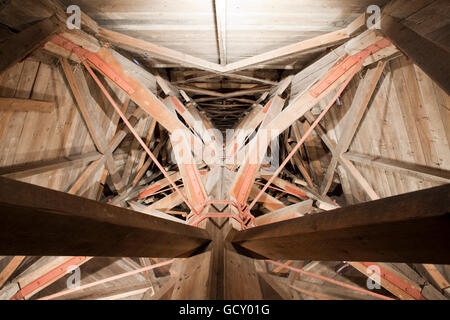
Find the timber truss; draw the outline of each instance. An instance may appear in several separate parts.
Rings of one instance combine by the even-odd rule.
[[[231,64],[215,64],[101,28],[88,18],[84,19],[83,31],[68,31],[60,22],[64,11],[52,1],[42,1],[55,10],[55,16],[40,22],[17,34],[7,45],[20,47],[15,56],[1,62],[2,71],[40,47],[56,56],[97,150],[89,154],[24,168],[4,168],[0,180],[1,223],[0,228],[0,254],[16,256],[0,274],[0,287],[27,256],[62,256],[47,263],[47,268],[19,287],[14,281],[0,292],[7,299],[27,299],[64,275],[67,266],[82,265],[94,257],[145,257],[166,258],[158,262],[142,266],[132,272],[46,296],[52,299],[130,275],[172,265],[175,274],[190,275],[185,277],[173,277],[160,287],[153,298],[232,299],[262,299],[262,280],[283,298],[295,298],[298,292],[320,298],[333,298],[332,289],[326,296],[315,294],[313,286],[305,289],[295,277],[278,278],[263,271],[269,266],[317,278],[329,285],[350,289],[352,298],[399,299],[425,299],[423,290],[416,283],[390,267],[389,263],[404,263],[450,264],[449,185],[381,199],[351,161],[359,161],[347,152],[388,61],[403,51],[429,74],[448,93],[450,89],[448,81],[440,75],[449,69],[435,70],[410,42],[404,43],[405,35],[412,31],[405,26],[397,27],[419,1],[394,1],[383,12],[382,30],[364,30],[365,20],[359,19],[346,29]],[[381,284],[391,295],[375,293],[353,284],[312,273],[299,265],[299,261],[345,261],[368,277],[373,264],[382,269]],[[313,50],[319,48],[331,48],[326,54],[303,70],[279,82],[251,77],[236,72],[269,61]],[[201,77],[171,83],[159,75],[154,76],[118,52],[152,54],[173,62],[206,71]],[[361,79],[351,107],[344,119],[346,130],[339,141],[333,141],[319,124],[357,74]],[[66,192],[50,190],[15,180],[35,174],[87,162],[89,166]],[[321,186],[316,185],[301,154],[301,148],[315,130],[332,154],[332,159]],[[338,164],[360,184],[371,201],[341,208],[329,195]],[[95,103],[88,86],[97,85],[123,123],[109,142],[98,122]],[[218,76],[251,80],[262,86],[224,93],[188,86],[189,82]],[[263,162],[273,140],[289,136],[282,134],[292,128],[296,144],[283,146],[284,158],[278,167],[267,166]],[[133,136],[138,149],[121,174],[113,154],[129,133]],[[81,198],[91,174],[104,169],[101,185],[108,185],[109,192],[99,193],[98,201]],[[423,171],[414,174],[430,175],[444,183],[450,182],[448,173]],[[144,117],[152,118],[145,138],[141,137],[137,126]],[[224,142],[222,135],[230,122],[237,122],[233,135]],[[303,116],[311,124],[300,132],[297,122]],[[298,88],[292,98],[287,91],[295,77]],[[153,78],[158,82],[160,94],[149,89]],[[298,178],[287,169],[287,165],[296,168],[303,178]],[[111,87],[127,98],[120,104]],[[127,116],[127,108],[133,103],[138,107],[131,116]],[[285,195],[295,200],[288,206],[279,199]],[[438,48],[437,52],[448,62],[449,53]],[[322,107],[316,116],[310,111],[318,104]],[[171,162],[168,150],[173,151],[176,161]],[[278,192],[278,199],[270,194],[270,190]],[[192,95],[208,96],[193,100]],[[252,107],[244,110],[239,104]],[[29,46],[20,46],[26,40]]]

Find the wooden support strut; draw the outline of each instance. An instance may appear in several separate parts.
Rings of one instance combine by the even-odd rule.
[[[77,45],[61,36],[57,35],[57,36],[52,37],[51,41],[67,50],[67,51],[76,53],[88,71],[107,98],[113,106],[129,129],[153,161],[169,181],[192,212],[197,213],[196,209],[206,200],[206,195],[198,176],[195,168],[189,165],[184,166],[191,180],[185,181],[192,191],[191,194],[195,196],[193,206],[181,192],[175,183],[171,179],[165,170],[147,146],[128,121],[115,102],[104,87],[87,62],[88,60],[120,87],[129,95],[133,95],[135,93],[135,89],[111,67],[97,55],[78,46]]]
[[[96,66],[96,68],[102,71],[102,73],[112,80],[129,95],[133,94],[135,92],[134,88],[129,85],[126,80],[125,80],[95,54],[89,51],[82,48],[70,41],[59,35],[54,35],[50,40],[50,41],[63,48],[70,52],[74,52],[81,60],[87,60],[91,63]]]
[[[382,49],[392,45],[387,39],[383,38],[368,46],[357,53],[336,64],[336,66],[328,73],[326,77],[297,99],[287,107],[274,119],[267,125],[267,129],[278,129],[280,132],[285,130],[294,121],[320,100],[334,86],[344,83],[334,100],[337,99],[356,72],[360,70],[367,58]],[[249,193],[250,187],[254,180],[254,173],[260,164],[250,164],[251,157],[247,157],[244,164],[241,167],[236,177],[230,194],[237,199],[243,204],[242,200],[246,201]],[[258,134],[252,145],[251,154],[260,148],[267,148],[268,144],[258,143]],[[301,101],[303,112],[292,117],[291,112],[296,109]],[[312,132],[314,126],[318,124],[317,121],[303,138],[307,138],[307,135]],[[296,152],[303,142],[299,142],[293,150]],[[255,199],[246,210],[247,211],[253,207],[256,202]],[[278,170],[274,176],[280,173]],[[270,180],[266,186],[270,186]],[[318,95],[317,99],[314,95]],[[333,105],[331,104],[328,109]]]

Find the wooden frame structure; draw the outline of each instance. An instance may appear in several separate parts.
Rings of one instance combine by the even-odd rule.
[[[146,276],[131,286],[129,282],[106,297],[116,299],[137,296],[154,299],[306,299],[447,299],[450,291],[445,265],[450,263],[450,166],[450,152],[429,146],[433,138],[443,132],[448,149],[448,111],[435,111],[430,118],[441,121],[437,114],[443,115],[442,129],[431,129],[428,144],[423,144],[422,161],[403,161],[385,153],[382,157],[352,150],[374,104],[379,104],[388,75],[399,78],[390,68],[405,55],[412,60],[410,68],[428,81],[415,91],[448,107],[450,50],[434,32],[432,22],[422,26],[413,23],[421,19],[432,19],[435,12],[446,5],[444,1],[390,1],[383,9],[379,29],[367,29],[365,13],[345,28],[235,62],[227,61],[227,0],[214,1],[219,64],[104,28],[83,13],[81,30],[67,30],[64,4],[54,0],[40,0],[37,7],[51,16],[23,27],[0,45],[2,81],[14,82],[14,68],[20,63],[22,74],[35,70],[38,80],[20,78],[22,91],[30,91],[37,85],[44,86],[54,71],[70,97],[89,146],[80,154],[22,162],[6,152],[0,167],[0,275],[0,299],[52,299],[102,295],[91,288],[128,277]],[[25,138],[11,136],[16,118],[38,124],[40,117],[55,115],[61,102],[39,95],[14,94],[0,88],[0,110],[4,115],[0,136],[23,143]],[[46,288],[64,278],[68,266],[87,266],[100,257],[117,257],[133,269],[72,290],[49,292]],[[302,70],[275,79],[252,74],[247,71],[319,50],[328,50]],[[148,56],[186,68],[192,75],[177,81],[144,66]],[[53,190],[33,184],[33,178],[53,171],[77,169],[75,176]],[[374,265],[379,269],[382,289],[374,293],[351,280],[365,279]],[[383,170],[385,179],[402,191],[384,197],[374,182],[382,179],[369,169]],[[276,152],[273,141],[280,142],[281,165],[275,168],[263,162]],[[406,126],[406,134],[392,124],[399,136],[420,138],[416,128]],[[395,97],[400,105],[407,81],[402,74]],[[343,264],[354,271],[351,278],[329,269]],[[427,181],[412,189],[402,177]],[[235,132],[224,142],[222,136],[233,124]],[[413,119],[413,112],[404,106],[405,119]],[[214,79],[228,83],[215,90]],[[425,165],[429,157],[438,162],[438,166]],[[311,277],[321,280],[323,287],[309,281]],[[387,104],[393,93],[389,92],[382,97]],[[430,51],[437,56],[436,60],[427,58]],[[345,112],[338,109],[341,104],[348,106]],[[30,256],[43,257],[31,263]],[[45,58],[52,64],[42,67]],[[373,116],[383,120],[380,111]]]

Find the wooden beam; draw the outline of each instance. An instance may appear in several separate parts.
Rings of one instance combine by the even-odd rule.
[[[137,105],[150,115],[164,127],[171,134],[176,130],[179,132],[185,132],[189,143],[184,148],[196,151],[194,147],[196,141],[201,143],[200,139],[191,133],[183,123],[178,118],[175,111],[174,113],[148,89],[143,83],[140,77],[135,76],[136,73],[142,73],[142,69],[134,64],[130,61],[114,51],[103,48],[97,52],[97,55],[111,67],[121,78],[125,80],[134,91],[134,92],[128,95]]]
[[[62,256],[96,256],[119,257],[127,256],[134,257],[187,257],[210,241],[207,231],[109,205],[32,185],[0,177],[0,210],[3,222],[0,226],[0,252],[5,255]]]
[[[340,157],[339,161],[343,167],[358,183],[366,193],[368,195],[369,199],[374,200],[380,199],[379,195],[377,194],[368,181],[364,178],[356,167],[348,160],[342,157]]]
[[[278,177],[273,180],[273,184],[285,190],[286,192],[291,194],[301,199],[306,200],[308,199],[308,195],[307,195],[306,191],[296,185],[295,185]],[[267,181],[271,179],[272,175],[270,173],[262,172],[261,177]],[[306,182],[302,181],[304,186],[307,186]]]
[[[366,53],[370,54],[361,63],[369,61],[373,62],[383,58],[385,56],[380,54],[380,50],[388,49],[393,46],[382,37],[379,36],[371,30],[358,37],[353,39],[348,43],[335,50],[334,54],[333,64],[336,60],[337,51],[344,58],[349,52],[353,55],[347,58],[354,62],[352,68],[345,68],[346,60],[340,60],[333,67],[328,60],[327,56],[321,59],[325,59],[327,63],[326,72],[320,70],[306,76],[305,89],[297,97],[292,99],[290,104],[271,121],[265,129],[275,132],[281,133],[288,128],[315,105],[340,86],[349,82],[356,72],[361,69],[361,65],[357,63],[362,54]],[[239,170],[229,194],[240,203],[244,204],[248,198],[249,192],[254,181],[254,176],[258,170],[263,157],[262,156],[267,150],[269,143],[260,137],[260,131],[250,143],[248,155],[245,159]],[[254,161],[256,155],[256,161]]]
[[[222,72],[223,68],[220,65],[173,50],[145,41],[138,39],[100,27],[96,36],[101,39],[108,41],[122,48],[133,52],[142,54],[143,53],[166,60],[201,69],[213,72]]]
[[[313,200],[306,200],[280,209],[263,215],[256,218],[255,221],[257,226],[265,225],[277,222],[296,218],[301,217],[310,212],[312,208]]]
[[[19,266],[25,258],[25,256],[16,256],[12,258],[12,259],[3,269],[0,273],[0,289],[3,285],[14,272]]]
[[[268,257],[275,260],[282,260],[355,261],[371,261],[437,263],[446,264],[450,262],[450,235],[448,231],[450,226],[450,184],[442,186],[373,201],[331,211],[312,215],[238,232],[231,241],[238,249],[242,248],[248,254],[259,257]]]
[[[264,53],[250,58],[244,59],[234,63],[228,64],[225,68],[224,72],[232,72],[248,68],[254,65],[266,63],[270,62],[276,59],[284,58],[319,49],[333,46],[344,42],[349,39],[349,36],[346,29],[342,29],[337,31],[332,32],[290,45]]]
[[[65,75],[76,101],[83,119],[85,122],[88,130],[98,150],[105,155],[105,159],[111,179],[116,189],[119,194],[125,192],[125,187],[122,183],[122,180],[114,161],[112,153],[108,147],[105,135],[98,119],[97,114],[101,109],[93,98],[90,93],[88,84],[85,77],[82,69],[78,66],[73,71],[67,59],[61,57],[60,62]]]
[[[14,64],[23,60],[24,59],[35,50],[45,43],[53,35],[59,33],[61,29],[55,18],[49,18],[34,24],[17,34],[16,34],[0,45],[0,73],[4,71]]]
[[[435,265],[431,264],[424,264],[423,266],[434,282],[441,290],[444,290],[450,288],[450,284],[449,282],[436,267]]]
[[[188,86],[180,85],[182,86],[178,86],[178,89],[194,93],[201,95],[207,95],[220,98],[227,99],[241,96],[252,95],[259,93],[267,92],[270,88],[266,86],[256,88],[240,90],[231,92],[229,93],[222,93],[215,91],[200,88],[196,87]]]
[[[216,29],[218,46],[219,52],[219,64],[223,66],[227,65],[227,0],[214,0],[215,14]]]
[[[381,76],[387,62],[379,62],[377,67],[368,70],[366,74],[359,84],[351,105],[344,117],[343,121],[345,129],[341,136],[335,149],[332,149],[333,157],[325,175],[320,191],[321,195],[325,195],[328,191],[331,185],[337,165],[343,153],[347,151],[359,126],[362,119]],[[372,196],[371,200],[375,200]],[[368,193],[373,194],[373,191]]]
[[[87,154],[82,155],[70,156],[59,159],[51,160],[43,162],[42,161],[38,162],[22,164],[18,165],[0,168],[0,175],[8,178],[17,179],[21,179],[35,175],[43,173],[60,169],[72,167],[76,166],[80,164],[86,163],[100,159],[103,156],[97,152],[92,152]]]
[[[420,293],[420,288],[418,290],[410,285],[413,282],[409,281],[402,281],[399,283],[407,283],[410,288],[410,292],[394,284],[391,280],[396,279],[400,279],[394,274],[389,272],[389,277],[386,277],[386,271],[378,264],[373,264],[381,269],[380,279],[379,284],[388,291],[397,297],[402,300],[424,300]],[[369,269],[366,263],[356,262],[349,262],[349,264],[366,276],[369,277],[373,275],[373,271]],[[406,277],[402,277],[403,279],[407,279]]]
[[[416,4],[420,6],[424,6],[424,1],[415,0],[407,5],[401,6],[405,1],[394,1],[391,6],[397,8],[392,12],[385,10],[381,22],[381,31],[406,55],[410,58],[442,88],[448,94],[450,94],[450,80],[448,76],[450,73],[450,66],[448,62],[450,59],[450,53],[448,43],[446,48],[443,41],[442,45],[431,40],[424,32],[420,33],[411,29],[403,18],[408,16],[411,12],[409,10],[412,5]],[[435,15],[434,19],[442,19],[437,14],[442,11],[448,10],[448,3],[445,1],[435,1],[440,4],[440,8],[436,7],[433,13]],[[422,9],[415,12],[416,16]]]
[[[261,197],[258,202],[259,202],[267,209],[271,211],[273,211],[281,209],[285,207],[285,205],[279,200],[267,193],[263,193],[263,197],[262,195]],[[250,195],[249,195],[252,200],[261,190],[258,186],[254,185],[251,190]]]
[[[417,178],[440,183],[450,183],[450,171],[448,170],[430,167],[417,164],[409,163],[397,160],[382,158],[378,156],[372,156],[351,152],[343,153],[344,158],[354,162],[375,167],[382,168],[382,169],[403,174]]]
[[[20,275],[13,279],[12,284],[16,284],[18,290],[11,292],[7,299],[16,300],[29,299],[34,295],[49,286],[53,283],[67,274],[67,270],[71,267],[74,266],[78,267],[90,260],[92,257],[42,257],[30,266],[22,273]]]
[[[0,98],[0,111],[5,111],[24,112],[33,111],[45,113],[51,113],[55,108],[55,103],[53,102],[41,101],[30,99],[6,98]]]

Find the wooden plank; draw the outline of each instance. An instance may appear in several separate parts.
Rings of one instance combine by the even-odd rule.
[[[211,252],[206,252],[189,259],[185,261],[180,268],[179,275],[176,280],[174,290],[171,299],[174,300],[205,300],[209,298],[208,282],[210,275],[209,271],[211,262]]]
[[[342,155],[343,157],[354,162],[368,165],[403,174],[417,178],[442,183],[450,183],[450,171],[442,169],[429,167],[427,166],[390,159],[386,159],[379,156],[373,156],[360,154],[353,152],[348,152]]]
[[[373,201],[339,209],[242,231],[236,234],[232,241],[235,246],[241,247],[259,257],[263,256],[278,260],[289,259],[297,260],[342,261],[372,261],[438,263],[445,264],[449,262],[448,250],[450,245],[448,229],[450,225],[449,215],[450,203],[450,184],[438,187],[419,191]]]
[[[158,210],[162,211],[169,210],[183,203],[183,200],[177,191],[170,194],[170,195],[165,197],[149,206],[147,210],[145,211],[151,212],[151,210]],[[180,188],[180,191],[184,193],[184,188]]]
[[[16,256],[12,258],[12,259],[3,269],[0,273],[0,289],[3,285],[14,272],[19,266],[25,258],[25,256]]]
[[[227,65],[227,0],[214,0],[215,14],[216,31],[217,35],[217,39],[219,46],[219,64],[223,66]]]
[[[97,160],[101,157],[100,153],[94,151],[90,153],[82,155],[71,156],[60,159],[53,160],[42,162],[43,161],[23,164],[7,167],[0,168],[0,175],[4,176],[8,178],[17,179],[21,179],[42,173],[75,166],[81,164]]]
[[[380,199],[379,195],[374,191],[371,185],[361,174],[358,170],[350,161],[346,159],[341,157],[339,161],[348,173],[355,178],[355,179],[363,189],[371,200],[375,200]]]
[[[119,194],[123,193],[125,189],[113,158],[112,153],[108,148],[105,134],[102,129],[98,120],[97,113],[101,109],[91,95],[89,89],[87,82],[82,70],[79,66],[73,71],[67,59],[62,58],[60,60],[62,68],[75,98],[81,114],[86,124],[90,134],[98,150],[105,155],[106,164],[115,188]]]
[[[55,103],[53,102],[41,101],[29,99],[7,98],[0,98],[0,111],[6,111],[23,112],[34,111],[47,113],[51,113],[55,108]]]
[[[262,300],[262,295],[255,266],[253,260],[230,250],[226,250],[224,260],[224,273],[225,277],[224,282],[224,300]]]
[[[147,210],[147,206],[131,201],[127,203],[129,203],[131,208],[135,211],[140,212],[156,217],[172,221],[179,223],[186,224],[186,221],[172,216],[172,215],[161,212],[157,210]]]
[[[5,118],[9,121],[5,134],[2,140],[4,141],[3,145],[4,151],[0,156],[0,165],[4,166],[18,164],[15,160],[17,149],[21,147],[18,143],[23,129],[27,113],[23,112],[6,112]],[[40,63],[35,61],[27,60],[24,63],[16,88],[15,95],[16,98],[29,98],[32,93],[35,81],[39,68]]]
[[[138,257],[154,256],[159,257],[187,257],[200,247],[208,243],[209,239],[207,232],[203,230],[109,205],[59,192],[4,178],[0,178],[0,199],[3,223],[0,227],[0,252],[10,255],[18,254],[44,256],[52,255],[95,256],[121,257],[125,256]],[[29,195],[24,199],[23,194]]]
[[[436,285],[441,289],[444,290],[450,287],[450,283],[449,282],[436,267],[435,265],[431,264],[424,264],[423,266],[433,280]]]
[[[259,226],[273,223],[277,222],[296,218],[304,216],[307,212],[308,214],[312,208],[313,200],[307,200],[283,208],[263,215],[256,218],[256,225]]]
[[[380,285],[388,291],[390,292],[402,300],[414,300],[414,298],[410,295],[389,281],[388,281],[382,277],[380,277],[380,281],[379,285]],[[368,277],[370,277],[373,273],[368,267],[363,264],[359,262],[349,262],[349,264],[362,273]]]
[[[333,151],[333,158],[328,168],[320,191],[323,196],[329,191],[337,164],[343,153],[349,148],[351,143],[363,117],[365,111],[368,106],[372,96],[378,83],[387,62],[380,62],[376,68],[370,69],[367,72],[364,78],[359,85],[352,103],[343,120],[345,129],[338,142],[336,147]]]
[[[72,184],[69,188],[68,187],[67,193],[76,195],[78,194],[79,195],[83,194],[82,189],[83,185],[90,179],[92,179],[92,176],[104,165],[105,161],[105,157],[102,157],[98,159],[89,164],[89,165]]]
[[[284,300],[295,300],[296,294],[284,283],[286,279],[284,278],[277,277],[264,272],[258,272],[258,274],[261,280],[268,285],[275,291],[278,296]],[[264,289],[261,282],[260,282],[263,293],[264,299],[275,299],[272,295],[269,297],[264,294]]]
[[[280,209],[285,207],[285,205],[279,200],[267,193],[264,193],[259,200],[265,208],[271,211],[279,210]],[[259,193],[261,189],[257,186],[255,184],[251,189],[249,197],[252,199]]]
[[[278,177],[277,177],[273,180],[273,184],[285,190],[289,193],[301,199],[306,200],[308,199],[308,197],[305,190],[293,184]],[[266,180],[270,180],[272,176],[271,174],[267,174],[263,172],[262,174],[261,172],[261,177]],[[307,184],[302,181],[305,187],[306,185]]]
[[[134,168],[135,168],[137,157],[138,159],[139,153],[140,145],[138,140],[134,139],[131,144],[129,152],[128,151],[129,155],[124,166],[122,176],[122,183],[124,186],[128,186]],[[143,132],[145,128],[146,122],[147,119],[141,119],[136,128],[136,132],[141,136],[143,135]],[[145,144],[148,145],[148,143]]]
[[[320,183],[320,179],[323,174],[323,170],[320,161],[320,157],[318,156],[316,142],[314,138],[313,133],[304,141],[304,147],[306,152],[308,161],[308,165],[311,171],[312,175],[315,179],[318,185]],[[293,156],[293,161],[297,166],[310,187],[315,188],[315,185],[310,175],[302,163],[300,153],[300,151]],[[310,129],[310,125],[306,122],[302,122],[296,121],[292,126],[294,134],[296,138],[297,142],[301,140],[301,133],[303,134]],[[287,152],[291,153],[292,147],[288,144],[286,144]]]

